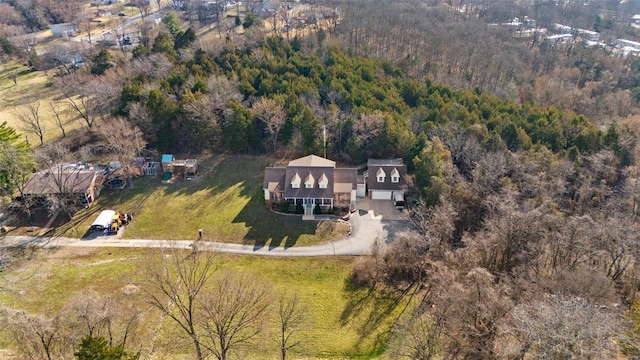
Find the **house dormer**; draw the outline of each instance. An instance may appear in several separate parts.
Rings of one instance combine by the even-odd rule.
[[[377,182],[382,183],[385,181],[386,175],[386,174],[382,168],[379,168],[377,172],[376,173]]]
[[[327,176],[323,173],[318,182],[319,188],[322,189],[326,189],[328,185],[328,180]]]
[[[294,176],[291,181],[291,187],[296,189],[299,188],[300,188],[301,180],[301,178],[297,172],[296,172]]]
[[[391,173],[391,182],[394,183],[398,183],[400,179],[400,175],[398,169],[394,167],[393,171]]]
[[[305,180],[305,188],[313,188],[315,183],[315,180],[312,174],[310,172],[309,174]]]

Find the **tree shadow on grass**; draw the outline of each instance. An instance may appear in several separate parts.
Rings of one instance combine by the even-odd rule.
[[[376,354],[384,350],[392,331],[394,325],[406,307],[410,298],[410,288],[403,291],[395,290],[383,290],[372,287],[360,286],[354,283],[354,279],[350,276],[345,280],[344,291],[347,297],[347,303],[341,314],[340,319],[342,326],[352,325],[356,327],[356,331],[358,335],[358,340],[356,346],[359,350],[367,340],[372,341],[374,345],[372,351]]]
[[[254,249],[258,249],[267,246],[271,249],[278,247],[284,244],[285,248],[294,247],[302,235],[315,235],[316,229],[316,223],[312,221],[302,221],[300,216],[289,216],[272,213],[266,206],[260,196],[261,194],[255,194],[251,199],[232,221],[234,223],[244,223],[249,230],[244,237],[244,243],[254,245]]]

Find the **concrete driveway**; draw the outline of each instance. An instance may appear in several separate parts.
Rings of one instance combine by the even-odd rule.
[[[391,201],[360,199],[357,205],[358,210],[352,215],[349,221],[352,227],[352,233],[345,238],[327,243],[303,247],[279,247],[257,246],[246,244],[236,244],[207,241],[179,240],[175,241],[151,239],[121,239],[118,235],[112,236],[93,236],[83,239],[59,237],[29,236],[8,236],[0,237],[0,247],[25,246],[39,246],[45,248],[55,248],[60,246],[77,247],[118,247],[141,248],[162,248],[173,247],[191,249],[194,244],[200,249],[227,253],[285,257],[332,256],[347,256],[370,255],[374,243],[385,244],[391,242],[401,233],[407,231],[410,226],[406,212],[396,210]]]
[[[359,198],[357,204],[357,209],[370,213],[372,218],[378,218],[382,220],[386,220],[397,221],[401,220],[405,221],[408,220],[408,213],[404,210],[400,210],[396,209],[391,200],[374,200],[364,197],[366,198]]]

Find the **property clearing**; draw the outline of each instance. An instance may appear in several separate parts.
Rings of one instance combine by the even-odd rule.
[[[56,229],[55,235],[79,238],[85,236],[88,228],[102,210],[113,209],[132,214],[133,220],[124,231],[123,239],[197,240],[202,229],[202,240],[249,244],[259,246],[278,247],[305,246],[335,240],[347,235],[349,227],[313,221],[302,221],[301,216],[274,214],[264,204],[262,188],[264,168],[273,161],[263,157],[221,155],[199,159],[199,174],[191,180],[177,179],[171,183],[163,183],[159,177],[142,177],[133,180],[133,186],[120,190],[104,190],[91,208],[80,211],[70,222]]]

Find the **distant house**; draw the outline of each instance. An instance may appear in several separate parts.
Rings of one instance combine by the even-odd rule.
[[[77,35],[79,32],[79,27],[77,24],[69,23],[62,23],[50,25],[50,29],[54,37],[59,37],[66,38]]]
[[[112,14],[112,12],[108,9],[99,9],[95,12],[95,16],[98,17],[104,17],[111,16]]]
[[[159,25],[161,23],[162,19],[162,15],[158,14],[151,14],[144,17],[144,23],[155,25]]]
[[[369,198],[376,200],[390,200],[394,199],[394,193],[399,195],[404,193],[406,182],[405,178],[407,173],[407,168],[402,159],[369,159],[367,163],[368,168],[366,178],[367,189]]]
[[[61,166],[53,170],[42,171],[34,173],[25,186],[22,195],[34,198],[38,197],[43,198],[49,196],[63,196],[69,200],[90,206],[99,195],[103,185],[104,179],[102,170],[89,170],[79,169],[74,167],[61,165]]]
[[[559,34],[571,34],[572,32],[572,28],[569,26],[558,23],[554,23],[553,26],[554,33],[555,32]]]
[[[573,35],[571,34],[559,34],[555,35],[547,36],[543,39],[543,44],[552,46],[554,45],[568,43],[572,41],[573,39]]]
[[[315,155],[310,155],[289,162],[287,167],[266,167],[265,172],[263,186],[265,200],[267,204],[280,203],[287,201],[294,205],[303,205],[308,212],[318,205],[322,208],[339,207],[355,207],[356,201],[357,177],[357,168],[336,168],[335,162]]]
[[[601,35],[597,32],[584,29],[576,28],[575,31],[576,35],[582,39],[588,41],[595,41],[595,42],[599,41],[599,35]]]
[[[634,15],[631,19],[631,24],[638,25],[640,25],[640,14],[638,14]]]
[[[640,42],[624,39],[617,39],[616,42],[616,47],[619,48],[623,48],[628,47],[636,49],[640,49]]]

